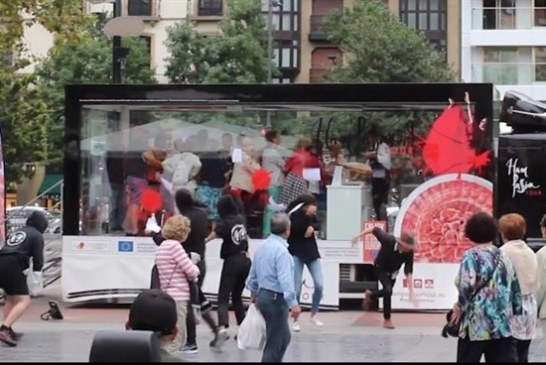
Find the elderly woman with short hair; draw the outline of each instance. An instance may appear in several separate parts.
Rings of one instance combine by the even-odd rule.
[[[506,254],[494,245],[498,232],[497,222],[492,216],[481,211],[471,216],[465,224],[465,236],[476,245],[469,249],[463,254],[458,275],[455,282],[458,290],[458,300],[454,307],[451,322],[460,324],[457,354],[457,362],[465,362],[478,363],[484,354],[486,362],[517,362],[518,358],[513,338],[511,323],[513,315],[518,315],[522,313],[521,292],[514,267]]]
[[[518,362],[523,363],[527,363],[530,344],[535,335],[535,330],[537,323],[537,302],[535,293],[538,289],[538,267],[537,258],[534,252],[526,243],[523,239],[526,233],[526,221],[521,215],[513,213],[502,216],[499,221],[501,237],[504,243],[501,250],[507,254],[515,269],[521,290],[522,298],[522,306],[523,314],[511,317],[512,336],[514,337],[518,356]]]
[[[188,280],[196,280],[199,274],[199,269],[191,260],[182,246],[187,239],[190,232],[190,220],[186,217],[178,215],[170,218],[166,221],[162,229],[161,234],[165,240],[161,244],[156,252],[155,261],[158,270],[161,290],[172,296],[176,303],[177,307],[178,321],[177,320],[178,332],[173,342],[168,345],[166,349],[169,353],[174,353],[180,350],[181,345],[184,343],[186,334],[186,320],[188,304],[190,297],[190,288]]]

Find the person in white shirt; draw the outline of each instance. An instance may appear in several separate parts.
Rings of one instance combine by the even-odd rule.
[[[539,288],[536,296],[538,308],[538,315],[544,336],[546,336],[546,246],[537,251],[538,276]],[[546,213],[542,218],[540,223],[542,238],[546,240]]]
[[[518,362],[524,363],[528,362],[529,347],[535,335],[535,330],[537,322],[537,303],[535,295],[538,288],[538,270],[537,257],[533,251],[526,243],[523,239],[526,233],[526,221],[521,215],[513,213],[504,215],[499,219],[499,226],[502,240],[504,243],[500,250],[507,254],[515,269],[520,287],[522,296],[522,303],[523,311],[521,315],[512,315],[511,322],[512,336],[515,340],[518,358]]]
[[[279,202],[282,184],[284,183],[284,168],[285,162],[278,148],[281,142],[280,134],[279,131],[271,130],[266,132],[265,137],[267,145],[262,154],[262,162],[263,168],[270,172],[271,182],[268,191],[270,199],[277,203]],[[270,221],[274,211],[268,207],[264,213],[263,228],[263,236],[266,237],[270,234]]]

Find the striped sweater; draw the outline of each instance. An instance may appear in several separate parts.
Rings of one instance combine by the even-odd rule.
[[[195,280],[199,274],[199,269],[190,259],[180,243],[174,240],[164,240],[156,251],[155,262],[157,266],[162,290],[173,297],[174,301],[186,301],[190,299],[190,290],[188,280]]]

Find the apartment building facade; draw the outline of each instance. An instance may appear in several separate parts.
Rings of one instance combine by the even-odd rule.
[[[343,60],[343,54],[339,47],[330,43],[322,29],[324,19],[330,12],[352,6],[357,0],[270,0],[273,7],[273,21],[274,31],[273,36],[276,45],[274,55],[275,64],[281,72],[281,76],[273,81],[279,83],[297,83],[320,82],[323,76],[334,66]],[[410,27],[421,30],[441,50],[446,52],[447,60],[458,74],[460,63],[461,10],[459,1],[437,0],[384,0],[384,3]],[[217,22],[222,20],[227,11],[226,0],[193,0],[190,6],[191,11],[190,18],[203,34],[214,34],[217,30]],[[262,8],[265,18],[268,14],[268,0],[262,0]]]
[[[461,62],[461,77],[468,82],[493,82],[499,91],[498,99],[502,98],[505,91],[514,90],[521,92],[535,99],[545,101],[546,97],[546,0],[462,0],[462,39]]]

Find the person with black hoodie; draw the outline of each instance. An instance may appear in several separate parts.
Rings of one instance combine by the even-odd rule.
[[[208,220],[206,206],[193,198],[189,190],[183,188],[175,191],[175,203],[180,214],[188,218],[191,223],[191,231],[183,246],[188,254],[196,264],[200,271],[196,289],[192,282],[189,287],[193,287],[192,294],[192,299],[190,301],[186,323],[187,335],[186,343],[181,351],[190,354],[198,353],[198,349],[196,341],[196,325],[198,319],[192,308],[192,304],[200,303],[201,309],[201,316],[209,326],[215,336],[210,345],[216,347],[221,346],[227,338],[227,334],[220,327],[216,325],[211,313],[212,306],[205,296],[201,289],[204,281],[206,271],[205,256],[205,241],[208,231]],[[156,245],[160,245],[164,240],[160,233],[151,233]]]
[[[242,293],[246,284],[246,280],[250,270],[251,262],[248,253],[248,236],[246,228],[246,220],[244,215],[242,202],[237,198],[230,195],[224,195],[217,203],[218,213],[220,218],[215,227],[213,232],[208,237],[207,242],[217,237],[222,239],[222,243],[220,253],[221,258],[224,260],[222,269],[218,295],[218,320],[219,326],[227,329],[229,326],[229,305],[230,295],[232,301],[238,326],[244,321],[245,313],[242,298]]]
[[[48,220],[42,212],[34,211],[28,219],[25,227],[12,233],[8,236],[4,245],[0,250],[0,288],[5,292],[4,321],[0,328],[0,341],[12,347],[16,346],[22,334],[15,332],[11,326],[24,314],[29,307],[31,302],[27,282],[26,274],[30,269],[30,259],[32,258],[33,265],[32,270],[41,278],[44,261],[44,244],[43,233],[48,225]]]
[[[300,302],[301,291],[303,283],[302,279],[304,266],[307,266],[312,278],[314,289],[312,297],[311,314],[311,321],[317,328],[324,325],[317,317],[320,303],[323,293],[323,277],[319,251],[315,236],[315,232],[319,227],[319,223],[316,217],[317,211],[317,203],[315,197],[310,194],[303,194],[298,197],[289,204],[287,209],[291,222],[291,230],[287,241],[289,245],[288,249],[293,257],[296,295],[296,299]],[[295,318],[292,328],[294,332],[299,332],[301,329],[298,318]]]

